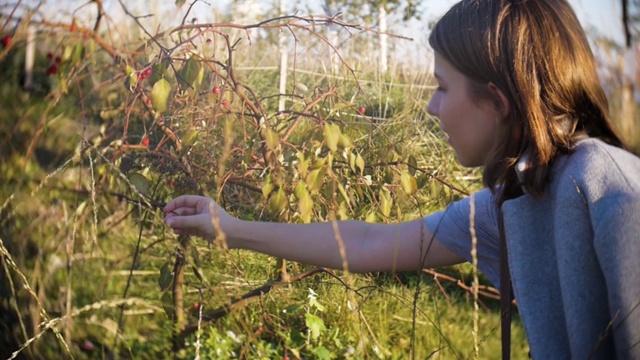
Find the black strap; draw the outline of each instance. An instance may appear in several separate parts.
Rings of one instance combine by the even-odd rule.
[[[500,253],[500,281],[501,289],[500,293],[501,315],[501,329],[502,359],[505,360],[510,360],[511,322],[511,302],[512,296],[511,279],[508,262],[508,256],[506,244],[506,238],[504,228],[504,222],[502,212],[500,210],[499,219]]]

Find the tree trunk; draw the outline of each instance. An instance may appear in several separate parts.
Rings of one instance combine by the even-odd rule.
[[[380,56],[379,69],[382,74],[386,73],[388,69],[388,37],[386,33],[387,31],[387,12],[383,5],[380,5],[378,9],[379,14],[379,26],[380,32],[379,36],[380,50]]]

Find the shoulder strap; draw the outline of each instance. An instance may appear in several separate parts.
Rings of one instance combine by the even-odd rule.
[[[506,244],[506,240],[502,210],[500,208],[499,215],[500,256],[500,283],[501,287],[500,292],[501,316],[501,329],[502,359],[505,360],[510,360],[511,321],[511,301],[512,297],[511,280],[510,272],[508,262],[508,256]]]

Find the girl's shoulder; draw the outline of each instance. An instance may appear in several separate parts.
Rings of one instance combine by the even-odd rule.
[[[608,144],[598,138],[587,138],[578,142],[573,152],[569,155],[559,158],[554,168],[551,181],[562,185],[594,192],[604,195],[609,192],[640,193],[640,158],[632,153],[621,148]]]

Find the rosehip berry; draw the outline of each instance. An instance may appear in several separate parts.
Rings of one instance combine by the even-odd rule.
[[[61,62],[61,58],[60,56],[56,56],[55,61],[55,63],[59,64]]]
[[[82,348],[85,350],[89,351],[93,351],[95,349],[95,345],[90,341],[89,340],[85,340],[82,344]]]
[[[195,302],[194,304],[193,302],[193,307],[194,309],[198,309],[200,306],[201,305],[197,302]]]
[[[220,94],[221,91],[219,87],[215,86],[212,90],[213,93],[216,94]]]
[[[77,25],[74,23],[72,23],[70,27],[70,31],[73,32],[77,31]]]
[[[11,43],[12,39],[11,35],[7,35],[3,38],[2,43],[4,47],[6,47]]]
[[[226,106],[230,105],[229,104],[227,99],[223,99],[221,102],[222,105],[226,107]]]
[[[48,52],[46,56],[48,60],[52,60],[53,58],[53,54],[50,52]]]
[[[58,66],[54,64],[50,66],[49,67],[47,70],[47,75],[53,75],[57,74],[58,70]]]
[[[150,98],[146,98],[145,102],[147,106],[151,106],[152,104],[152,100]]]
[[[364,106],[360,106],[358,110],[358,112],[362,115],[364,114],[366,109],[365,108]]]
[[[206,38],[206,43],[209,44],[213,43],[212,42],[212,39],[208,38],[207,40]]]
[[[150,138],[147,137],[143,138],[141,144],[144,146],[148,146],[149,144],[149,139]]]

